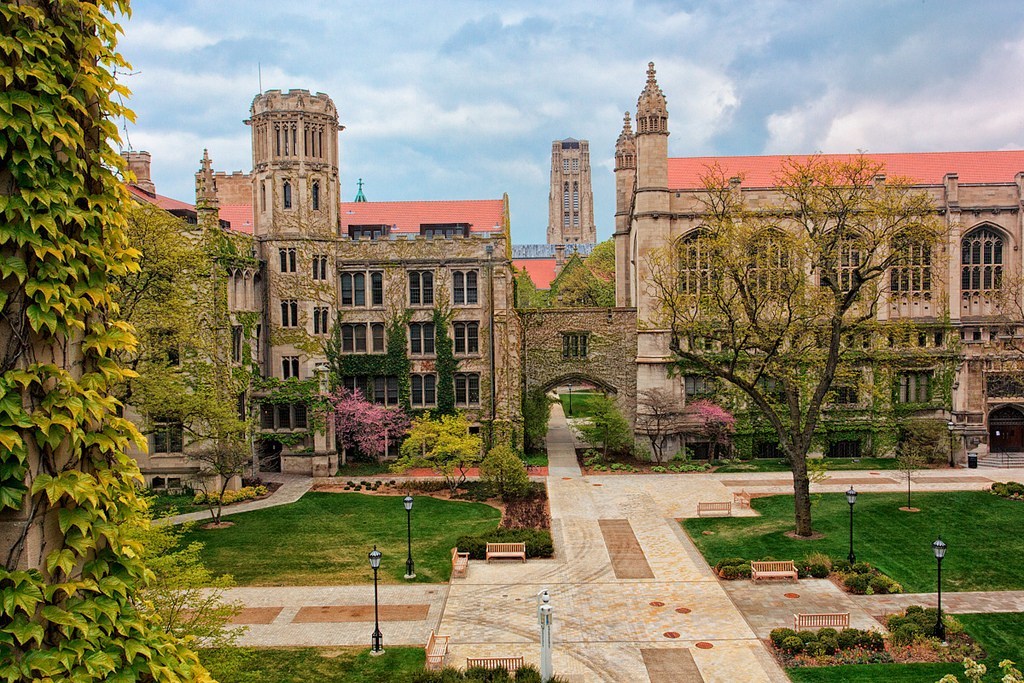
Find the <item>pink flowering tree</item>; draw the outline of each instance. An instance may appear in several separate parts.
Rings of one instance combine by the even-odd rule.
[[[389,443],[400,441],[407,431],[410,423],[408,416],[399,408],[390,408],[368,401],[362,393],[339,389],[329,395],[328,400],[334,412],[338,447],[348,449],[357,448],[360,452],[378,459],[386,453]]]
[[[717,458],[720,448],[728,447],[733,433],[735,432],[736,418],[730,411],[708,400],[691,401],[687,406],[687,413],[696,417],[703,425],[703,432],[708,438],[711,448],[710,458],[713,462]]]

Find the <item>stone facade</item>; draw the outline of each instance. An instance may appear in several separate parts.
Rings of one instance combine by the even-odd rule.
[[[868,155],[885,164],[891,174],[909,177],[916,189],[927,193],[948,231],[948,244],[919,263],[913,276],[929,283],[885,293],[877,314],[878,321],[910,319],[923,324],[952,325],[953,339],[927,337],[925,347],[934,350],[937,359],[959,353],[950,405],[934,404],[924,414],[950,421],[955,448],[985,453],[991,444],[997,450],[1024,450],[1024,383],[1019,382],[1024,321],[1019,304],[1010,311],[998,301],[1021,301],[1024,180],[1024,151],[996,152]],[[667,152],[668,116],[666,101],[650,64],[646,85],[637,103],[635,134],[628,113],[616,146],[616,305],[636,307],[639,326],[637,344],[637,388],[668,388],[685,403],[684,378],[672,376],[667,332],[654,323],[658,301],[645,284],[651,278],[646,256],[696,233],[702,223],[699,176],[715,163],[725,170],[748,207],[778,200],[770,180],[781,167],[784,157],[737,157],[670,159]],[[989,415],[1002,407],[998,428],[989,424]]]
[[[547,243],[555,245],[582,243],[592,244],[597,242],[594,216],[589,147],[588,140],[567,139],[552,142],[551,169],[551,185],[549,195],[549,220],[547,228]]]
[[[620,408],[632,423],[635,416],[637,371],[633,360],[636,350],[637,330],[635,310],[627,308],[567,308],[563,309],[529,309],[520,311],[523,329],[522,369],[524,389],[527,393],[538,388],[545,391],[570,384],[590,383],[616,397]]]

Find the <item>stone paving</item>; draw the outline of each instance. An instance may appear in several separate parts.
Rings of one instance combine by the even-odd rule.
[[[235,514],[293,503],[300,499],[311,488],[313,481],[312,477],[301,475],[277,473],[263,473],[263,478],[268,481],[282,483],[281,487],[273,493],[265,498],[233,504],[222,509],[222,517]],[[211,515],[208,510],[182,514],[159,521],[163,523],[180,524],[188,522],[201,522],[210,521]]]
[[[979,613],[1024,612],[1024,591],[968,592],[944,592],[942,598],[942,610],[954,613]],[[900,611],[911,605],[935,606],[937,602],[937,593],[918,593],[914,594],[848,596],[851,603],[875,616],[885,615]]]
[[[798,582],[780,581],[754,583],[748,580],[723,581],[722,585],[759,638],[767,638],[773,629],[782,627],[793,628],[794,614],[850,613],[850,627],[862,629],[885,630],[873,616],[882,613],[875,611],[865,604],[859,604],[851,600],[852,596],[843,591],[828,579],[802,579]],[[926,604],[919,600],[907,604]]]

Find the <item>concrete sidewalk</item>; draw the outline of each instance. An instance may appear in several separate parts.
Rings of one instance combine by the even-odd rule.
[[[235,514],[293,503],[300,499],[312,486],[313,478],[309,476],[277,473],[264,473],[263,477],[266,481],[282,483],[279,489],[267,497],[259,500],[247,501],[227,506],[222,509],[222,517]],[[206,522],[211,520],[211,513],[207,510],[182,514],[156,521],[165,523],[180,524],[187,522]]]

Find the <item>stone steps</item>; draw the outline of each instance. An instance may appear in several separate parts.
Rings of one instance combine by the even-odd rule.
[[[1024,468],[1024,453],[1013,452],[1015,453],[992,453],[978,460],[978,468]]]

